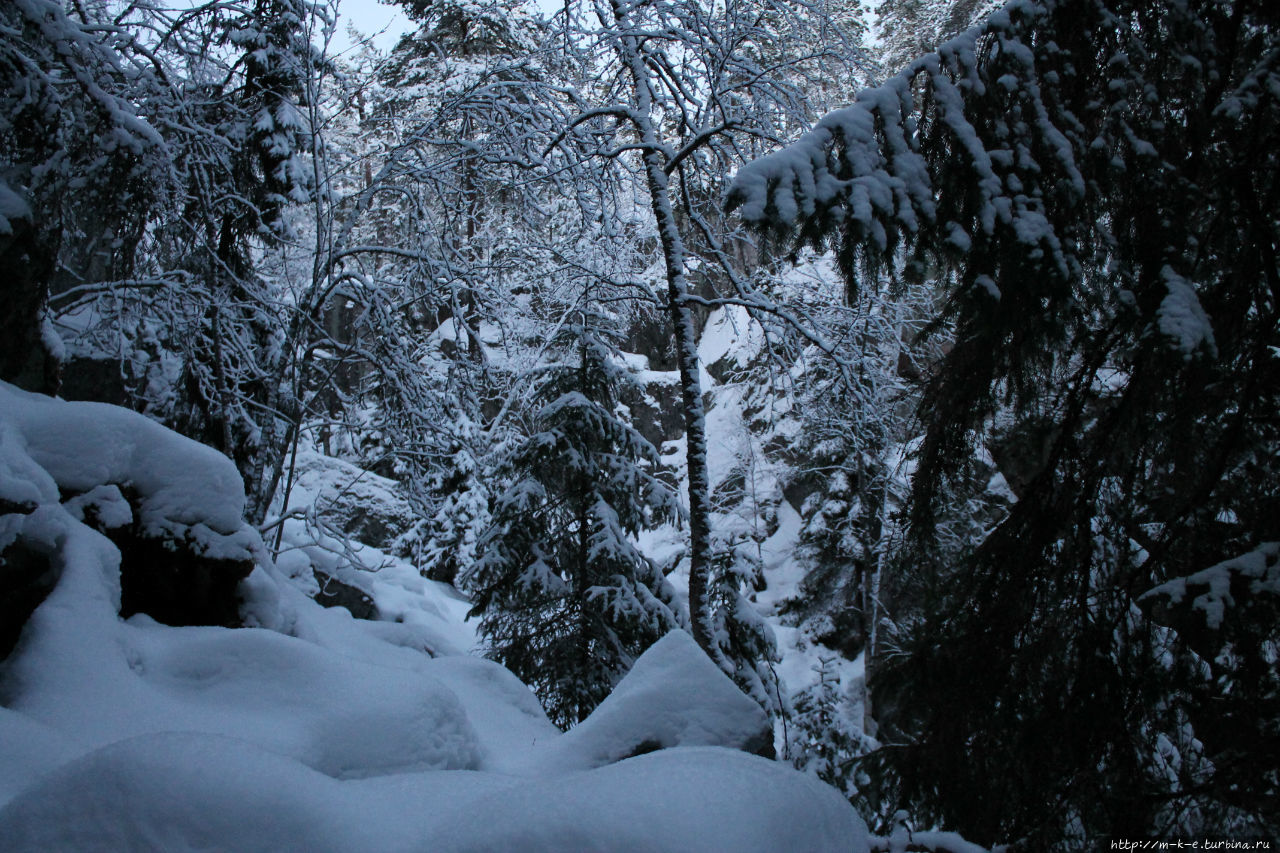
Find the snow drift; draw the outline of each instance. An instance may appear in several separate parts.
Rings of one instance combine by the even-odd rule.
[[[243,488],[231,462],[130,412],[103,405],[51,400],[0,384],[0,567],[22,550],[41,555],[55,579],[24,624],[0,675],[0,848],[10,851],[227,849],[240,851],[475,850],[867,850],[865,826],[836,791],[778,764],[728,748],[748,741],[764,717],[680,634],[657,644],[591,719],[565,736],[552,727],[528,689],[497,664],[448,651],[465,644],[457,594],[399,565],[371,588],[404,623],[357,620],[341,608],[323,609],[304,594],[300,580],[270,563],[256,532],[240,523]],[[144,613],[120,618],[120,548],[84,520],[119,521],[125,508],[153,532],[252,558],[258,565],[240,587],[246,628],[163,625]],[[109,485],[134,497],[127,508],[102,491],[92,513],[84,496]]]

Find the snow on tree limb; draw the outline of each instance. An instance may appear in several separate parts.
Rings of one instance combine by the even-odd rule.
[[[851,106],[828,113],[813,129],[785,148],[747,164],[735,175],[726,204],[752,225],[816,242],[845,222],[855,238],[869,240],[881,253],[894,249],[896,232],[918,235],[922,228],[944,224],[949,231],[962,226],[957,222],[938,223],[938,193],[948,190],[947,167],[935,154],[951,155],[950,166],[965,169],[972,198],[966,207],[983,234],[992,235],[998,224],[1011,227],[1020,241],[1032,246],[1041,245],[1060,257],[1062,250],[1035,192],[1026,192],[1014,173],[1043,171],[1062,176],[1071,196],[1082,197],[1086,186],[1070,141],[1047,106],[1033,50],[1020,40],[1027,22],[1048,14],[1057,0],[1019,0],[978,27],[970,29],[910,64],[904,71],[878,87],[862,91]],[[996,125],[974,123],[971,103],[996,99],[1017,102],[1029,121],[1012,130]],[[945,150],[929,145],[935,127],[945,127]],[[989,69],[998,58],[1002,72],[991,86]],[[960,254],[967,252],[966,240],[951,241]]]
[[[1189,620],[1188,611],[1202,612],[1203,625],[1214,631],[1221,627],[1228,608],[1244,604],[1243,599],[1266,594],[1280,596],[1280,542],[1269,542],[1248,553],[1229,559],[1193,574],[1168,581],[1144,593],[1139,600],[1160,612],[1172,614],[1181,609],[1183,621]]]

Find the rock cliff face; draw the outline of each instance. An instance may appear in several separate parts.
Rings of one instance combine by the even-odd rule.
[[[299,452],[290,498],[290,507],[314,507],[315,514],[329,526],[355,540],[383,550],[391,550],[395,540],[409,530],[417,519],[411,507],[401,494],[396,482],[337,458],[310,451]]]
[[[118,359],[97,358],[81,355],[73,355],[63,362],[59,395],[66,400],[100,402],[123,406],[129,406],[129,392]]]
[[[656,371],[644,369],[634,372],[639,384],[624,389],[619,399],[629,410],[634,428],[656,448],[660,449],[665,442],[682,437],[684,430],[683,417],[680,408],[680,394],[678,373],[674,371]]]

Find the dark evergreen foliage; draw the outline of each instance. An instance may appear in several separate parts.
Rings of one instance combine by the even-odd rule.
[[[536,690],[554,723],[566,728],[589,715],[647,646],[681,624],[671,588],[655,564],[638,550],[633,537],[639,532],[679,516],[678,498],[657,475],[659,460],[655,449],[615,411],[618,389],[627,377],[597,318],[581,314],[561,331],[556,341],[567,362],[550,367],[537,389],[533,432],[515,448],[501,473],[512,485],[495,500],[491,526],[479,544],[480,558],[464,579],[476,602],[471,614],[481,616],[480,630],[493,656]]]
[[[772,628],[765,622],[749,596],[764,586],[763,567],[760,556],[760,542],[748,536],[731,535],[714,539],[709,582],[713,616],[713,637],[719,652],[719,665],[745,693],[755,699],[772,718],[782,712],[780,688],[774,666],[780,657]]]
[[[414,561],[428,578],[452,584],[458,583],[459,576],[469,570],[476,559],[480,536],[489,525],[492,494],[498,484],[485,480],[484,459],[478,451],[483,441],[483,433],[465,417],[458,417],[454,429],[455,436],[449,446],[452,454],[436,472],[430,485],[432,493],[441,496],[438,509],[424,521],[420,547],[412,547]]]
[[[0,316],[0,378],[40,391],[57,392],[60,357],[45,315],[51,285],[72,267],[74,285],[83,264],[102,276],[127,275],[133,267],[138,241],[152,207],[170,184],[169,152],[157,130],[142,117],[130,98],[138,82],[124,67],[109,35],[83,16],[72,18],[61,3],[44,0],[15,0],[0,7],[0,274],[8,302]]]
[[[943,501],[962,485],[973,449],[999,411],[1039,430],[1044,451],[1007,519],[955,566],[938,565],[912,630],[873,688],[894,707],[881,717],[884,748],[874,755],[886,815],[902,803],[981,841],[1019,840],[1025,849],[1075,848],[1111,837],[1209,833],[1274,836],[1280,714],[1274,677],[1251,681],[1245,660],[1273,659],[1278,626],[1253,617],[1210,658],[1184,632],[1145,616],[1137,602],[1145,591],[1280,537],[1277,417],[1280,393],[1279,153],[1272,142],[1280,131],[1280,7],[1263,1],[1041,0],[1012,4],[985,27],[941,47],[786,150],[742,170],[732,199],[758,224],[817,242],[838,234],[851,289],[896,258],[954,269],[939,330],[955,340],[926,387],[911,519],[915,547],[929,555]],[[1231,711],[1232,731],[1214,721]]]

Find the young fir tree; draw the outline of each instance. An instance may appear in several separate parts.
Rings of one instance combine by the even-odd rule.
[[[727,529],[714,536],[710,576],[710,590],[713,618],[713,637],[719,652],[719,667],[773,718],[782,713],[781,692],[774,666],[781,659],[773,631],[749,598],[751,591],[762,589],[763,567],[760,557],[759,541],[730,525]]]
[[[566,361],[550,367],[537,390],[533,432],[513,452],[500,473],[512,484],[495,502],[491,526],[480,541],[478,561],[464,580],[477,602],[470,614],[482,617],[480,630],[493,656],[536,690],[554,723],[566,728],[585,718],[605,697],[642,651],[670,630],[681,626],[673,591],[657,567],[635,547],[635,534],[680,515],[677,496],[657,475],[659,459],[654,447],[621,417],[615,407],[619,388],[630,379],[601,326],[602,318],[584,314],[564,327],[555,340]]]
[[[857,699],[861,696],[860,681],[852,691],[841,689],[839,673],[832,667],[837,657],[821,657],[813,668],[818,677],[817,682],[793,697],[786,756],[797,769],[812,773],[856,802],[859,785],[856,772],[856,759],[874,747],[874,741],[863,732],[861,707]]]
[[[882,749],[874,757],[886,814],[904,804],[981,842],[1020,839],[1026,849],[1079,849],[1123,836],[1218,834],[1275,838],[1280,744],[1280,679],[1276,678],[1277,623],[1256,616],[1274,608],[1275,570],[1266,564],[1266,543],[1280,538],[1280,375],[1275,354],[1280,348],[1280,149],[1270,142],[1280,133],[1280,5],[1242,0],[1022,0],[822,121],[796,144],[741,171],[733,198],[749,220],[816,240],[839,234],[849,283],[864,285],[895,259],[950,268],[944,328],[954,343],[932,371],[920,412],[926,430],[916,458],[909,531],[924,573],[919,617],[871,691],[892,691],[893,713],[880,713]],[[1016,505],[991,533],[943,562],[936,536],[945,501],[964,486],[976,445],[998,414],[1016,420],[1006,432],[1033,438]],[[1193,592],[1204,569],[1231,590],[1230,602]],[[1185,577],[1186,596],[1145,595]]]
[[[901,477],[897,470],[901,445],[909,438],[907,381],[900,373],[913,361],[901,338],[908,323],[883,295],[860,294],[857,310],[851,313],[847,344],[837,353],[846,365],[856,364],[856,371],[815,353],[798,394],[803,428],[796,443],[814,489],[800,507],[803,521],[797,555],[807,571],[798,594],[787,609],[807,635],[852,658],[865,649],[870,656],[879,577],[891,547],[892,519],[900,505]]]
[[[426,576],[434,580],[454,584],[469,571],[476,560],[480,537],[491,521],[489,506],[492,499],[483,452],[485,435],[476,423],[462,414],[450,428],[452,437],[447,446],[453,453],[436,472],[430,483],[430,493],[441,496],[435,510],[425,522],[418,546],[413,548],[415,560]]]

